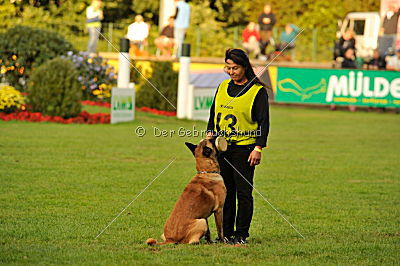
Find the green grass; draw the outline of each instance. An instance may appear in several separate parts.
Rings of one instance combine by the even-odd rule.
[[[177,136],[161,138],[152,137],[152,126],[167,130],[185,128],[205,129],[205,123],[178,120],[137,112],[137,121],[115,125],[84,125],[18,122],[0,122],[0,263],[28,264],[202,264],[255,264],[399,264],[400,230],[400,169],[400,116],[393,114],[335,111],[274,106],[271,113],[271,130],[268,149],[264,151],[262,164],[256,168],[255,187],[295,225],[306,238],[301,238],[259,195],[255,193],[255,212],[250,234],[250,243],[244,249],[223,245],[176,245],[148,248],[143,242],[150,237],[160,238],[164,223],[180,194],[195,172],[194,159],[183,143],[186,141],[198,142],[200,138],[182,138]],[[96,236],[174,157],[175,161],[96,241]],[[135,128],[140,125],[147,129],[148,135],[139,139],[135,134]],[[210,222],[213,237],[216,236],[214,221]]]

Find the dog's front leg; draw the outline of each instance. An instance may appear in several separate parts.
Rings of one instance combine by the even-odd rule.
[[[218,208],[214,213],[215,221],[217,229],[218,235],[218,239],[221,241],[225,241],[224,239],[223,228],[222,223],[223,225],[223,208]]]

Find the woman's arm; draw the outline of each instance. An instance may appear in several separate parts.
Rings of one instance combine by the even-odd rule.
[[[253,104],[252,111],[252,117],[253,121],[257,121],[258,125],[257,132],[261,132],[256,138],[256,145],[254,149],[249,156],[248,161],[252,167],[259,164],[261,160],[261,152],[263,147],[266,147],[267,138],[269,133],[269,112],[268,95],[266,89],[262,88],[257,94]]]

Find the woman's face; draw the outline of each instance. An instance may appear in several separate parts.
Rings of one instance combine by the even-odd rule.
[[[246,81],[247,79],[245,75],[245,68],[242,66],[237,64],[232,60],[230,59],[226,60],[226,61],[224,69],[225,71],[231,78],[235,83],[238,83]]]

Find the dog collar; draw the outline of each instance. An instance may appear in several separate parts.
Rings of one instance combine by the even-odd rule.
[[[202,174],[215,173],[220,174],[220,171],[197,171],[197,174]]]

